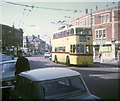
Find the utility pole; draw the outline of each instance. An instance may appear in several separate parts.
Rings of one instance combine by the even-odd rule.
[[[91,33],[93,36],[92,32],[92,28],[93,20],[92,9],[91,10],[90,14],[91,20],[90,18],[91,22],[90,26],[91,24]],[[95,47],[93,47],[93,57],[95,60],[95,54],[96,56],[95,51]]]
[[[92,20],[93,22],[92,18],[93,20],[92,15],[92,8],[91,11],[91,35],[92,33]]]

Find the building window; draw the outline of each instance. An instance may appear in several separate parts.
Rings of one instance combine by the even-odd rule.
[[[106,38],[106,30],[104,28],[103,33],[103,38]]]
[[[99,38],[102,38],[102,30],[99,30]]]
[[[106,15],[105,20],[105,22],[109,22],[109,15]]]
[[[100,38],[99,37],[99,33],[97,29],[96,34],[96,39]]]
[[[95,31],[95,35],[96,39],[105,39],[106,37],[106,33],[107,35],[106,30],[107,29],[98,29]]]
[[[104,16],[101,16],[101,23],[104,23]]]
[[[101,15],[101,23],[106,23],[110,22],[110,14],[103,14],[105,15]]]

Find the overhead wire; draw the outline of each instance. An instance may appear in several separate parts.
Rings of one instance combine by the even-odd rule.
[[[33,8],[44,9],[54,10],[63,11],[71,11],[75,13],[79,12],[77,11],[81,12],[81,10],[75,10],[77,9],[73,10],[68,9],[54,8],[42,7],[30,5],[26,4],[16,3],[3,0],[3,2],[14,5],[19,6],[27,7],[26,10],[25,8],[22,14],[23,15],[25,15],[25,11],[27,14],[27,10],[29,12],[31,12]],[[27,9],[28,7],[30,8],[32,9]],[[30,14],[28,12],[27,16]]]
[[[29,7],[33,9],[34,8],[47,9],[52,10],[65,11],[71,11],[75,13],[77,12],[81,12],[81,10],[78,10],[74,9],[76,10],[67,9],[55,8],[53,8],[43,7],[30,5],[17,3],[6,1],[3,2],[14,5],[21,6]]]
[[[33,8],[44,9],[54,10],[61,11],[71,11],[75,13],[79,12],[83,12],[80,10],[73,9],[75,10],[67,9],[55,8],[43,7],[31,5],[18,3],[11,2],[3,0],[3,2],[7,3],[8,4],[12,4],[13,5],[26,7],[26,9],[25,7],[22,15],[26,14],[24,13],[27,12],[25,13],[29,12],[33,12],[32,11]],[[57,23],[59,24],[62,23],[62,24],[66,21],[62,20],[64,21],[63,23],[60,19]],[[68,16],[64,16],[64,18],[71,18]],[[50,22],[54,24],[56,23],[54,22]],[[112,2],[113,5],[115,2]],[[27,8],[31,8],[32,9],[27,9]],[[26,15],[28,16],[29,14],[29,13]],[[105,6],[108,7],[108,5]],[[32,25],[31,24],[31,26],[32,26]]]

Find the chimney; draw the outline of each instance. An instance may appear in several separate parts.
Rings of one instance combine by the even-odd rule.
[[[88,9],[85,9],[85,13],[88,14]]]
[[[98,10],[98,6],[96,6],[96,10]]]

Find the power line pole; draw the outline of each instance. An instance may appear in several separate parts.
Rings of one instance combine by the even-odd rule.
[[[90,14],[91,20],[90,18],[91,22],[90,26],[91,24],[91,33],[93,36],[92,32],[92,28],[93,20],[92,9],[91,10]],[[96,54],[95,53],[95,47],[93,47],[93,57],[94,59]]]
[[[91,35],[92,33],[92,20],[93,22],[92,18],[93,20],[92,15],[92,8],[91,11]]]

